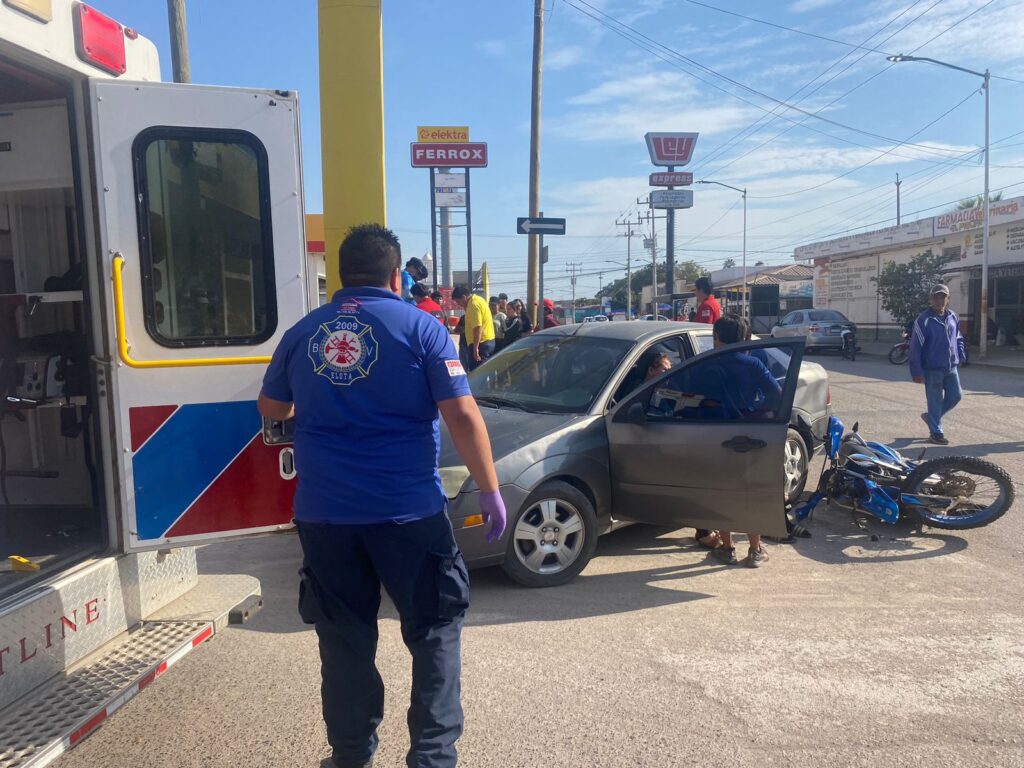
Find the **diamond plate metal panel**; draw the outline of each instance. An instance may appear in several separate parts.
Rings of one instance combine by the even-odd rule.
[[[26,694],[146,618],[151,614],[192,589],[198,582],[195,548],[187,547],[163,553],[151,552],[101,559],[56,580],[29,591],[21,599],[0,612],[0,709]]]
[[[170,654],[184,645],[206,624],[202,622],[151,623],[132,633],[127,640],[92,663],[85,665],[41,691],[30,700],[0,713],[0,768],[20,768],[59,746],[62,740],[85,719],[136,683]]]
[[[184,547],[165,552],[144,552],[137,555],[140,608],[139,619],[146,619],[153,613],[190,590],[197,585],[198,581],[195,547]]]
[[[23,600],[7,608],[0,616],[0,703],[0,708],[23,696],[128,629],[118,559],[107,557],[69,575],[30,591]]]

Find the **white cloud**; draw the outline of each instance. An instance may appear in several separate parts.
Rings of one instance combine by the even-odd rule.
[[[569,46],[544,54],[544,68],[552,70],[561,70],[569,68],[579,63],[583,59],[585,51],[581,46]]]
[[[618,78],[609,79],[583,93],[569,99],[570,104],[578,106],[591,106],[620,103],[625,99],[631,101],[641,99],[646,102],[653,100],[659,102],[674,101],[682,97],[691,97],[696,94],[697,89],[692,79],[681,73],[672,71],[639,73]]]
[[[797,0],[788,6],[789,10],[794,13],[803,13],[820,9],[836,4],[839,0]]]
[[[508,51],[508,45],[506,41],[499,39],[489,39],[487,40],[481,40],[475,43],[475,47],[480,51],[487,55],[494,57],[502,57],[506,55]]]

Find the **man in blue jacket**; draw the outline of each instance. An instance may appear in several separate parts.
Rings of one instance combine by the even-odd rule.
[[[921,416],[930,429],[930,442],[941,445],[949,444],[942,427],[942,417],[956,406],[962,398],[962,391],[958,373],[958,366],[967,363],[966,343],[961,333],[959,319],[955,312],[949,309],[949,290],[947,286],[940,284],[933,287],[930,293],[929,308],[920,314],[913,325],[910,349],[910,368],[913,382],[925,384],[927,412]]]

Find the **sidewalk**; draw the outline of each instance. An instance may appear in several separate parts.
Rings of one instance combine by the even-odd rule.
[[[970,367],[982,369],[1024,374],[1024,347],[1016,346],[998,347],[990,346],[988,350],[988,358],[983,361],[979,359],[979,348],[973,345],[969,350]],[[877,356],[885,359],[894,344],[890,342],[861,341],[860,346],[860,354],[868,356]]]

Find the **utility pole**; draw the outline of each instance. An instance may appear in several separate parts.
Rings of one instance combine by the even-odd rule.
[[[656,223],[659,219],[663,220],[668,217],[658,217],[654,214],[652,209],[648,208],[646,216],[650,233],[651,252],[652,262],[652,314],[657,315],[658,280],[657,275],[657,227]],[[638,197],[636,201],[638,205],[650,205],[650,199],[648,195],[647,199]]]
[[[577,276],[582,266],[582,262],[571,262],[566,265],[566,271],[570,273],[570,277],[572,296],[571,302],[572,322],[576,323],[576,306],[575,308],[576,282]]]
[[[543,40],[544,9],[543,0],[534,0],[534,25],[532,71],[529,191],[529,213],[531,217],[539,216],[539,180]],[[532,233],[528,237],[528,260],[527,311],[535,328],[542,316],[539,310],[538,303],[541,248],[540,236]]]
[[[638,211],[636,223],[627,217],[623,220],[617,220],[615,225],[626,227],[626,232],[623,236],[627,238],[626,297],[626,320],[632,320],[632,298],[631,275],[632,270],[631,263],[631,240],[635,233],[633,228],[634,224],[639,227],[641,223],[641,218]]]
[[[452,278],[451,237],[451,208],[443,207],[439,209],[441,237],[440,250],[440,265],[443,284],[448,287],[453,287]],[[439,168],[438,173],[451,173],[451,168]],[[472,277],[470,273],[468,281],[472,290]],[[434,259],[438,259],[438,254],[434,253]],[[433,171],[431,171],[433,184]]]
[[[170,37],[172,60],[172,76],[175,83],[191,83],[186,20],[185,0],[167,0],[167,5]]]
[[[901,208],[900,191],[901,181],[897,172],[895,181],[896,191],[896,225],[901,226]]]

